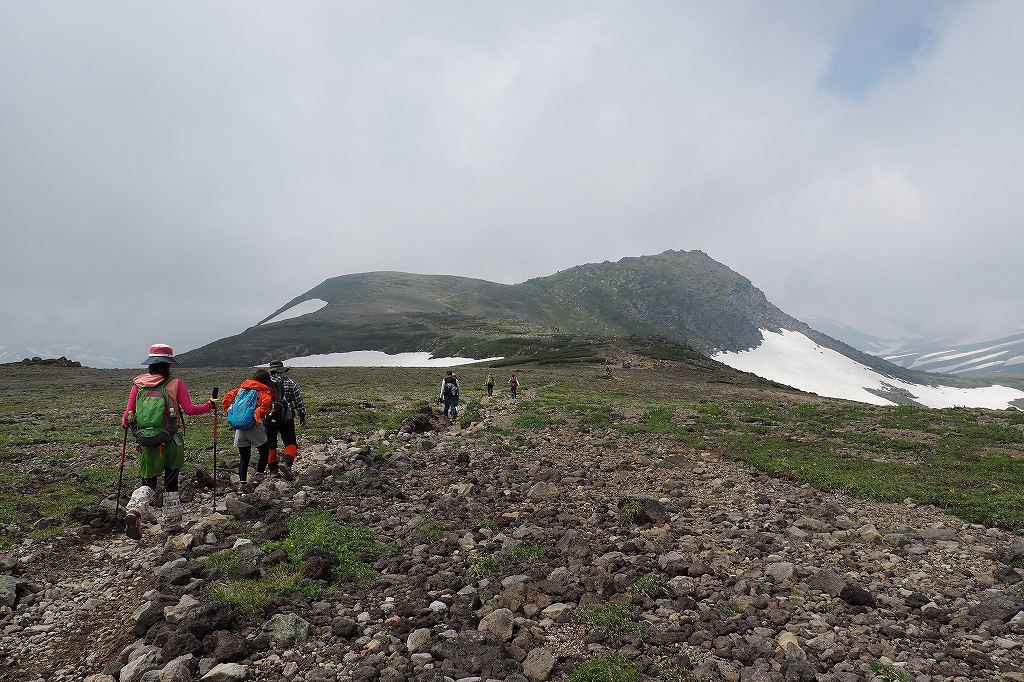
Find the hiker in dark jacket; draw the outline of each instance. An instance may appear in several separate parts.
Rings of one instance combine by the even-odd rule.
[[[124,429],[131,427],[139,441],[141,428],[135,415],[139,404],[155,400],[166,405],[168,419],[174,419],[169,442],[153,445],[137,445],[139,466],[140,486],[132,493],[126,506],[125,531],[130,538],[138,540],[142,537],[142,521],[157,486],[158,475],[163,472],[165,490],[162,525],[166,532],[175,532],[180,529],[183,510],[180,500],[179,473],[184,464],[184,427],[181,415],[198,416],[216,409],[213,400],[194,405],[183,380],[171,377],[170,364],[180,364],[174,359],[172,347],[164,344],[156,344],[150,347],[149,356],[142,364],[148,366],[148,373],[140,375],[134,379],[122,420]]]
[[[510,379],[509,384],[511,391],[511,395],[512,399],[517,397],[517,390],[519,386],[519,382],[513,372]]]
[[[289,370],[281,361],[272,361],[269,366],[271,380],[275,383],[280,399],[284,406],[281,410],[280,421],[275,420],[273,415],[267,419],[267,434],[269,445],[268,463],[270,474],[275,475],[279,474],[288,481],[294,480],[292,467],[297,456],[297,442],[294,416],[298,415],[300,425],[305,426],[306,415],[303,398],[295,381],[283,374]],[[283,447],[283,452],[279,457],[277,447],[278,434],[280,434]]]
[[[448,370],[441,384],[440,398],[443,402],[444,406],[443,412],[446,416],[450,413],[451,422],[455,423],[457,416],[457,408],[460,392],[460,385],[457,377],[452,370]]]

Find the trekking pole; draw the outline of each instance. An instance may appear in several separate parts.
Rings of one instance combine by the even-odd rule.
[[[217,513],[216,503],[217,471],[217,442],[218,420],[216,404],[216,400],[219,391],[219,387],[214,387],[212,391],[214,418],[213,443],[213,475],[212,512]]]
[[[115,529],[119,517],[120,495],[122,487],[123,475],[125,460],[128,427],[124,427],[124,436],[120,464],[120,469],[116,500],[115,501]]]

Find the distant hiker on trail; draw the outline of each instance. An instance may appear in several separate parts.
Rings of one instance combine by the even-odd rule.
[[[488,374],[485,380],[485,384],[488,396],[492,396],[493,394],[494,383],[494,379],[492,374]]]
[[[450,414],[451,421],[454,423],[457,417],[457,408],[460,392],[460,385],[457,377],[452,370],[448,370],[445,377],[442,381],[440,394],[439,398],[443,401],[444,407],[443,412],[446,416]]]
[[[223,397],[223,405],[229,425],[235,429],[234,445],[238,448],[240,457],[238,474],[240,479],[239,492],[250,492],[263,481],[268,462],[270,445],[268,439],[264,419],[269,415],[273,401],[278,397],[275,393],[276,387],[267,370],[260,369],[255,372],[252,379],[244,381],[240,387],[229,392]],[[256,446],[259,455],[256,474],[252,486],[248,484],[248,471],[252,446]]]
[[[139,541],[142,537],[142,520],[156,489],[159,473],[163,473],[165,490],[162,525],[166,532],[175,532],[180,529],[183,508],[180,501],[179,473],[184,464],[184,426],[181,415],[198,416],[216,409],[213,399],[194,406],[183,380],[171,377],[170,364],[180,364],[174,359],[172,347],[164,344],[154,344],[149,351],[149,357],[141,364],[148,365],[148,373],[139,375],[134,379],[122,421],[123,429],[131,428],[137,444],[140,484],[133,492],[126,506],[125,531],[128,537]]]
[[[294,416],[298,415],[300,425],[305,426],[306,415],[302,395],[295,381],[283,375],[289,370],[281,361],[272,361],[269,366],[269,373],[280,398],[273,403],[271,413],[268,417],[266,425],[269,445],[268,462],[271,475],[279,474],[288,481],[295,480],[291,469],[297,456],[297,443]],[[284,452],[278,457],[277,444],[278,434],[280,434]]]
[[[511,390],[511,397],[516,399],[519,383],[514,373],[513,373],[509,381],[509,385]]]

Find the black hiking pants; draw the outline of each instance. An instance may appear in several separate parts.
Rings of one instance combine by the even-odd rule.
[[[174,469],[164,468],[164,485],[166,492],[178,492],[179,488],[179,475],[180,469]],[[158,477],[155,476],[151,478],[142,478],[141,482],[155,491],[157,488]]]

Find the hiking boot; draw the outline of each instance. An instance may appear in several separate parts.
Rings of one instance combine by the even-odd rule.
[[[134,540],[141,540],[143,531],[140,516],[133,513],[129,513],[124,517],[125,531],[126,536]]]
[[[238,492],[240,495],[247,494],[251,493],[254,487],[251,483],[246,481],[239,482]]]
[[[285,463],[279,463],[279,470],[281,477],[288,481],[294,481],[295,479],[294,475],[289,464]]]
[[[253,488],[257,487],[263,483],[265,479],[265,475],[262,473],[257,473],[254,477],[253,484]]]

